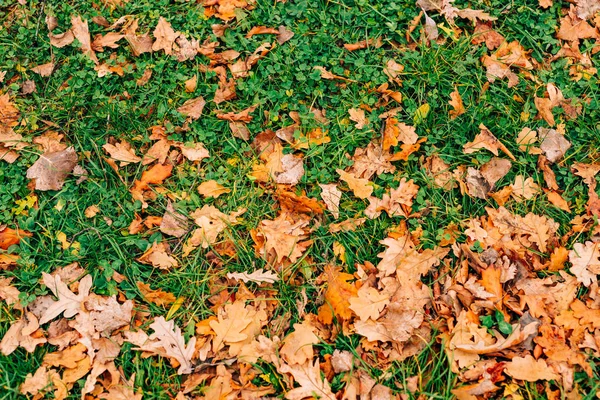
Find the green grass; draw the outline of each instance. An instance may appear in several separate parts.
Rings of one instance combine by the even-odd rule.
[[[461,148],[477,134],[482,122],[518,157],[509,173],[496,186],[509,185],[517,174],[533,177],[538,184],[544,183],[534,157],[519,151],[515,139],[522,127],[546,127],[545,122],[535,119],[534,95],[542,96],[546,83],[553,82],[569,97],[588,99],[578,120],[567,120],[555,110],[573,145],[567,162],[600,160],[600,90],[597,77],[572,83],[561,59],[533,72],[537,82],[521,77],[518,86],[508,89],[506,81],[498,80],[483,93],[487,80],[480,58],[489,51],[483,46],[470,45],[470,23],[458,22],[464,33],[455,39],[448,38],[443,45],[418,43],[411,51],[403,32],[419,11],[412,0],[351,1],[301,0],[283,3],[261,0],[227,31],[219,49],[233,49],[247,56],[267,38],[260,35],[247,39],[243,35],[253,26],[286,26],[296,33],[292,40],[268,53],[237,86],[238,99],[218,105],[210,102],[218,83],[214,74],[198,72],[209,61],[201,56],[182,63],[160,52],[134,58],[126,45],[97,54],[101,62],[116,54],[118,60],[130,63],[123,78],[115,75],[98,78],[92,62],[73,45],[61,49],[50,47],[44,20],[46,14],[57,16],[60,30],[69,26],[72,13],[87,19],[102,15],[111,22],[128,13],[139,19],[140,32],[151,32],[162,15],[175,29],[203,40],[210,37],[214,18],[205,19],[202,5],[181,1],[132,1],[115,10],[92,1],[32,1],[23,6],[10,1],[0,1],[0,71],[7,71],[1,93],[10,93],[24,120],[17,130],[28,141],[50,129],[58,130],[76,150],[90,177],[78,186],[71,177],[60,192],[38,192],[38,207],[16,214],[16,203],[30,194],[24,172],[37,158],[37,152],[28,147],[14,164],[0,163],[0,225],[18,226],[34,234],[12,250],[20,255],[18,268],[0,273],[1,277],[14,277],[14,285],[32,299],[49,291],[39,283],[41,274],[76,261],[94,277],[94,292],[108,296],[120,292],[152,315],[165,315],[170,309],[145,303],[134,282],[141,281],[187,300],[172,316],[188,335],[193,334],[193,324],[212,315],[209,300],[213,283],[228,272],[252,270],[266,266],[264,260],[256,257],[249,231],[264,219],[276,217],[278,207],[270,192],[250,180],[249,144],[231,136],[227,122],[216,119],[214,110],[238,111],[253,104],[259,104],[248,127],[253,136],[266,129],[276,130],[291,123],[288,112],[299,112],[305,132],[318,126],[309,108],[324,109],[330,122],[326,127],[332,142],[303,151],[306,172],[297,188],[313,198],[319,195],[318,183],[338,182],[336,170],[351,165],[346,156],[379,135],[381,107],[367,113],[370,123],[364,130],[355,130],[346,110],[363,105],[374,107],[380,96],[373,90],[387,80],[382,68],[390,58],[406,67],[401,75],[403,102],[398,118],[410,125],[419,106],[427,102],[432,110],[417,127],[417,134],[428,139],[408,161],[396,161],[397,172],[373,178],[379,190],[396,186],[402,177],[413,179],[420,188],[413,210],[429,209],[429,214],[407,221],[410,230],[423,229],[422,246],[435,247],[447,225],[485,214],[485,206],[496,207],[496,203],[433,187],[423,165],[424,157],[436,153],[452,166],[481,166],[493,156],[485,151],[465,156]],[[244,221],[222,237],[235,243],[236,257],[218,256],[223,266],[211,262],[202,248],[179,260],[182,266],[166,273],[136,260],[153,242],[166,240],[156,228],[137,235],[129,235],[126,230],[141,206],[132,202],[128,189],[144,170],[140,164],[121,167],[118,175],[107,165],[102,145],[111,137],[130,141],[140,155],[149,145],[149,127],[165,124],[172,140],[202,142],[212,155],[198,166],[182,163],[164,185],[170,193],[189,194],[175,205],[183,214],[210,203],[227,213],[245,207]],[[354,263],[378,262],[377,254],[384,249],[379,243],[401,219],[384,216],[368,221],[354,232],[331,234],[326,230],[332,216],[327,213],[311,236],[314,242],[305,259],[290,267],[302,275],[300,286],[284,281],[274,285],[278,305],[273,317],[285,316],[291,324],[300,320],[295,304],[303,289],[313,300],[323,293],[315,280],[324,266],[335,259],[331,246],[336,240],[346,248],[347,271],[354,271]],[[470,1],[471,8],[484,9],[499,18],[493,27],[509,40],[518,40],[539,63],[561,48],[554,35],[561,5],[542,11],[534,0]],[[435,335],[423,353],[392,365],[384,383],[401,393],[408,377],[420,375],[419,391],[410,397],[448,398],[458,378],[450,372],[448,361]],[[135,386],[143,389],[144,399],[160,399],[175,395],[182,379],[164,358],[143,358],[126,344],[117,361],[127,377],[136,373]],[[560,224],[560,234],[568,233],[572,216],[584,213],[587,189],[564,165],[553,166],[565,198],[574,205],[571,215],[548,205],[542,195],[523,203],[510,202],[507,207],[518,215],[532,212],[547,215]],[[0,355],[0,399],[20,398],[15,388],[38,367],[44,354],[53,348],[46,345],[29,354],[21,348],[8,357]],[[209,101],[202,117],[185,132],[177,130],[186,120],[175,109],[186,100],[200,95]],[[195,190],[200,181],[216,178],[233,192],[212,200],[204,200]],[[369,203],[344,192],[340,220],[359,216]],[[354,351],[359,337],[339,335],[335,343],[320,344],[321,356],[336,349]],[[468,111],[453,121],[448,118],[450,93],[457,87]],[[340,45],[380,36],[384,46],[349,53]],[[343,87],[322,78],[312,67],[321,66],[357,81]],[[593,379],[578,373],[575,378],[583,393],[596,393],[598,374],[594,367]],[[53,59],[59,65],[50,77],[42,78],[28,69]],[[62,249],[56,238],[58,231],[82,245],[78,254]],[[163,215],[169,198],[159,193],[145,215]],[[4,305],[0,311],[0,336],[18,314]],[[26,96],[18,94],[23,80],[34,79],[38,91]],[[199,85],[193,94],[185,93],[182,82],[196,74]],[[154,71],[149,84],[139,87],[135,82],[147,67]],[[531,384],[520,392],[526,399],[545,397]],[[85,218],[84,209],[95,204],[102,210],[94,219]],[[358,366],[377,378],[378,369],[364,362]],[[128,278],[119,284],[109,279],[114,270]],[[104,30],[90,21],[91,37]],[[82,382],[77,382],[69,398],[77,398]],[[306,312],[317,312],[318,304],[309,302]],[[272,367],[262,365],[263,373],[274,375]],[[335,380],[331,385],[339,391],[344,383]],[[580,48],[589,49],[592,43],[584,40]],[[531,113],[527,121],[521,118],[523,111]],[[418,28],[411,36],[418,42]],[[44,120],[59,125],[50,128]]]

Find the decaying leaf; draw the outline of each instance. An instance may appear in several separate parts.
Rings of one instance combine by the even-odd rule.
[[[261,268],[251,273],[244,272],[240,273],[227,273],[227,278],[236,280],[240,280],[246,283],[248,282],[263,283],[273,283],[279,281],[280,278],[274,273],[270,271],[263,271]]]
[[[73,147],[70,147],[62,151],[45,153],[27,170],[27,178],[31,179],[35,179],[35,188],[42,191],[53,190],[60,190],[63,186],[66,178],[73,170],[77,163],[78,157]]]

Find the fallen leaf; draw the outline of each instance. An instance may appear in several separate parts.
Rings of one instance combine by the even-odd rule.
[[[164,50],[165,54],[170,55],[173,51],[173,47],[175,40],[179,35],[179,33],[173,30],[170,23],[166,21],[163,17],[160,17],[156,27],[153,33],[155,40],[152,46],[152,51],[157,51]]]
[[[352,174],[346,172],[340,169],[335,170],[340,176],[340,180],[341,180],[347,183],[349,187],[358,198],[365,199],[369,197],[372,193],[374,188],[373,187],[368,179],[357,178]]]
[[[259,283],[274,283],[280,280],[278,275],[270,271],[263,271],[263,269],[259,269],[250,273],[246,272],[238,273],[227,273],[227,279],[233,279],[237,281],[242,281],[246,283],[250,282]]]
[[[222,194],[231,192],[231,190],[221,185],[214,180],[210,180],[204,182],[199,185],[197,189],[199,194],[205,197],[211,197],[218,198]]]
[[[334,400],[335,398],[327,381],[321,377],[319,365],[319,361],[315,359],[314,363],[310,361],[303,365],[298,364],[291,366],[284,364],[279,369],[279,373],[290,373],[294,378],[294,379],[300,386],[299,388],[295,388],[287,392],[285,396],[287,400],[300,400],[311,397],[317,396],[321,399]]]
[[[94,51],[91,45],[91,40],[87,20],[82,20],[80,16],[76,16],[72,15],[71,20],[72,26],[71,31],[73,35],[80,43],[80,48],[84,54],[88,56],[92,61],[97,64],[98,60]]]
[[[455,89],[450,95],[451,99],[448,103],[452,106],[453,110],[450,110],[449,113],[450,119],[455,119],[466,112],[462,99],[456,87]]]
[[[332,214],[335,220],[339,217],[339,205],[342,194],[342,192],[338,189],[336,184],[319,184],[320,188],[322,189],[321,196],[327,207],[327,208]]]
[[[365,113],[363,109],[350,108],[348,111],[350,115],[350,119],[354,122],[356,122],[355,127],[358,129],[363,129],[369,122],[365,115]]]
[[[517,175],[513,184],[511,185],[512,191],[511,195],[519,202],[533,198],[540,190],[540,188],[530,176],[526,178],[521,175]]]
[[[481,149],[486,149],[493,153],[494,155],[498,156],[498,150],[501,150],[507,155],[514,161],[516,160],[512,153],[482,124],[479,125],[480,133],[476,135],[475,139],[471,142],[464,145],[463,150],[465,154],[471,154]]]
[[[588,288],[592,283],[597,281],[597,277],[600,273],[600,247],[597,242],[588,241],[584,243],[575,243],[573,246],[573,250],[569,251],[569,260],[572,265],[570,271],[578,278],[576,279]]]
[[[185,103],[176,110],[183,115],[188,117],[193,120],[197,120],[202,114],[206,102],[202,96],[192,99],[187,100]]]
[[[366,285],[359,289],[355,297],[351,297],[349,300],[349,308],[356,313],[359,318],[364,321],[368,320],[369,318],[375,321],[379,318],[381,312],[389,303],[389,293],[381,292],[374,288]]]
[[[160,224],[160,231],[165,234],[177,237],[182,237],[187,233],[189,229],[189,225],[188,220],[186,216],[182,214],[177,212],[174,208],[170,200],[168,203]]]
[[[294,32],[293,32],[286,27],[282,25],[278,27],[277,40],[278,44],[281,45],[288,41],[294,36]]]
[[[184,83],[185,91],[188,93],[192,93],[196,90],[197,86],[197,75],[193,75],[191,78],[187,79]]]
[[[43,191],[52,190],[60,190],[63,186],[66,178],[72,172],[76,165],[79,157],[72,146],[62,151],[45,153],[27,170],[27,179],[35,179],[35,189]]]
[[[149,340],[156,341],[148,345],[143,346],[140,350],[155,352],[161,355],[175,359],[179,363],[179,367],[177,371],[179,375],[192,373],[193,368],[192,357],[194,353],[196,341],[196,337],[193,336],[186,345],[180,328],[176,326],[174,320],[167,321],[162,317],[155,317],[154,321],[149,327],[154,330],[153,334],[149,336]]]
[[[85,209],[84,214],[87,218],[92,218],[97,215],[100,211],[100,209],[97,205],[93,205],[88,207]]]
[[[308,361],[309,362],[313,359],[314,353],[313,345],[319,343],[319,339],[315,334],[315,328],[306,320],[301,323],[295,323],[293,327],[295,330],[286,336],[283,341],[283,345],[280,350],[281,357],[289,364],[295,365],[303,364]]]
[[[534,359],[531,355],[527,355],[524,357],[513,357],[512,360],[504,365],[504,369],[507,374],[515,379],[523,380],[531,382],[535,382],[541,380],[557,380],[561,377],[557,374],[549,367],[544,359]]]
[[[179,144],[178,146],[184,156],[190,161],[200,161],[206,158],[210,157],[210,153],[204,146],[202,143],[190,143],[189,145],[183,144]]]
[[[115,160],[120,162],[120,166],[125,166],[131,163],[137,163],[143,160],[135,154],[135,151],[128,142],[122,141],[113,145],[109,143],[104,144],[102,147],[106,152],[110,154],[111,158]]]
[[[53,276],[46,273],[42,273],[43,281],[46,286],[59,300],[53,301],[41,316],[39,322],[42,325],[52,320],[61,314],[66,318],[72,317],[78,314],[82,309],[82,303],[89,294],[92,284],[92,279],[91,275],[87,275],[80,280],[78,288],[78,293],[76,296],[61,279],[59,276]]]
[[[548,129],[540,128],[539,135],[542,140],[540,147],[550,162],[554,163],[562,159],[567,151],[571,146],[571,144],[564,136],[554,129]]]
[[[38,74],[42,77],[47,77],[51,75],[54,70],[55,66],[54,61],[53,63],[52,61],[47,63],[39,65],[30,69],[32,71]]]
[[[165,292],[161,290],[155,290],[151,289],[150,285],[146,284],[142,282],[136,282],[136,286],[146,301],[150,302],[159,306],[166,306],[172,304],[176,301],[176,297],[171,293]]]

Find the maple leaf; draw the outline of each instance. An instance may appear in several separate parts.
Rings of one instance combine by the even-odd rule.
[[[82,309],[82,303],[89,294],[92,284],[92,279],[91,275],[87,275],[80,280],[77,295],[70,291],[68,287],[61,279],[59,275],[53,276],[46,273],[42,273],[44,283],[59,300],[53,301],[51,305],[47,308],[41,316],[39,323],[44,324],[52,320],[61,314],[66,318],[72,317],[78,314]]]
[[[327,380],[322,378],[319,361],[315,359],[314,363],[308,362],[302,366],[298,364],[291,366],[284,364],[279,369],[279,373],[290,373],[301,387],[295,388],[286,393],[285,397],[289,400],[301,400],[307,398],[312,398],[316,397],[322,399],[334,400],[335,396],[332,392]]]
[[[280,279],[278,275],[270,271],[263,271],[263,269],[259,269],[250,273],[246,272],[238,273],[227,273],[227,278],[236,280],[240,280],[246,283],[248,282],[263,283],[273,283],[279,281]]]
[[[180,364],[177,372],[179,375],[192,373],[193,369],[192,357],[195,351],[196,337],[192,337],[186,346],[185,341],[180,328],[176,326],[174,320],[166,321],[164,317],[154,317],[154,321],[149,327],[155,331],[149,338],[151,342],[134,350],[140,350],[154,352],[167,357],[173,358]]]
[[[279,353],[284,360],[289,364],[302,364],[313,359],[314,354],[313,345],[319,342],[319,338],[315,334],[315,327],[311,325],[308,320],[304,320],[303,322],[294,324],[294,331],[286,336],[283,341],[283,345],[281,348]]]
[[[574,244],[573,250],[569,251],[569,260],[572,264],[571,271],[577,278],[577,280],[587,287],[597,281],[597,277],[600,273],[600,247],[597,242],[587,241],[585,244],[579,243]]]
[[[35,179],[35,188],[42,191],[53,190],[60,190],[63,186],[66,178],[74,169],[77,163],[77,154],[72,146],[62,151],[45,153],[27,170],[27,179]]]
[[[516,379],[532,382],[543,380],[557,380],[561,377],[554,372],[552,368],[549,367],[544,359],[534,359],[531,355],[527,355],[524,357],[513,357],[511,361],[505,364],[505,372],[512,377]]]

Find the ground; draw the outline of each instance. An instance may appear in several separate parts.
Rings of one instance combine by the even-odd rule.
[[[0,0],[0,269],[0,399],[17,398],[207,398],[371,398],[594,398],[600,387],[596,363],[600,345],[600,297],[596,274],[600,272],[600,202],[597,187],[600,157],[598,62],[600,5],[593,1],[524,0],[272,1],[15,1]]]

